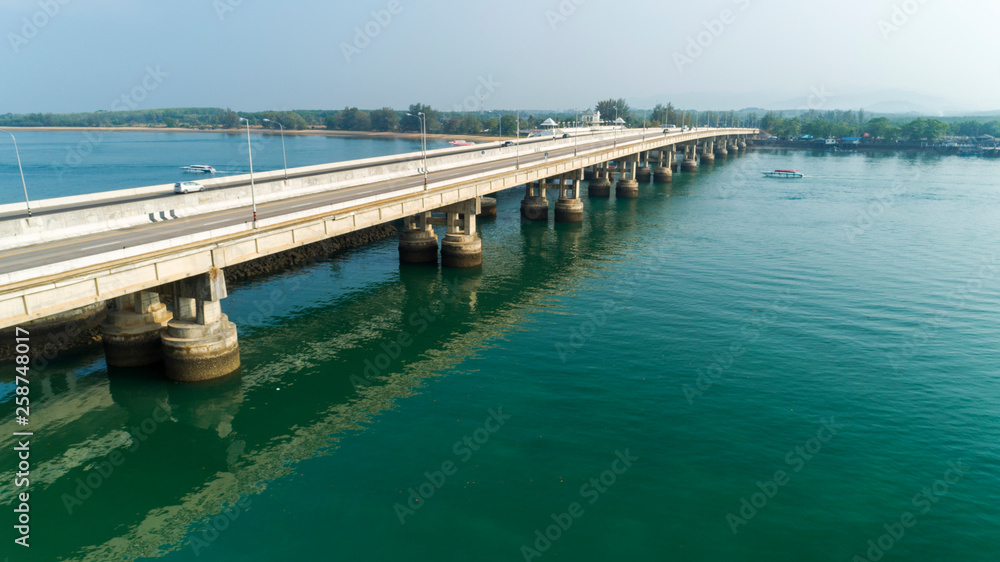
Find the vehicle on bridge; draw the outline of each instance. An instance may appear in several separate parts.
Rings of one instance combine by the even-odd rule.
[[[183,194],[191,192],[203,192],[205,189],[203,185],[197,182],[189,181],[179,182],[175,183],[174,188],[174,194]]]

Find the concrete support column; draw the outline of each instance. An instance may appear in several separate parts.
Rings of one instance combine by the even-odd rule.
[[[208,272],[173,283],[172,288],[174,296],[174,318],[168,322],[167,328],[161,335],[166,373],[169,378],[185,382],[201,381],[218,378],[235,372],[240,366],[240,362],[236,327],[221,310],[221,300],[228,295],[223,270],[212,267]]]
[[[738,146],[740,150],[745,150],[747,147],[747,143],[745,138],[741,138],[738,143]]]
[[[482,265],[482,244],[476,229],[476,218],[480,210],[480,202],[478,198],[474,198],[447,206],[442,210],[446,213],[447,233],[441,244],[441,262],[443,267],[466,268],[476,267]]]
[[[436,263],[438,256],[438,238],[432,229],[431,212],[424,212],[413,216],[404,218],[404,226],[400,234],[398,246],[400,261],[404,263]]]
[[[544,187],[544,180],[540,180],[536,182],[528,182],[526,185],[526,192],[525,197],[521,203],[521,216],[528,220],[548,221],[549,204]]]
[[[607,162],[596,165],[595,175],[594,179],[589,182],[588,189],[588,193],[590,197],[609,197],[611,184],[610,180],[608,176],[609,171]]]
[[[579,189],[583,176],[583,170],[577,170],[577,171],[563,175],[560,181],[559,197],[555,205],[555,222],[583,222],[583,206],[580,196]]]
[[[635,177],[636,181],[644,183],[649,182],[652,172],[649,166],[649,152],[645,152],[639,154],[640,164],[636,172]]]
[[[696,172],[698,167],[695,152],[695,145],[688,145],[684,147],[684,159],[680,166],[681,172]]]
[[[736,140],[732,140],[729,147],[729,151],[734,154],[738,154],[740,149],[738,142]]]
[[[479,217],[490,218],[495,218],[497,215],[497,199],[489,196],[482,196],[480,199],[480,210]]]
[[[596,166],[592,166],[584,168],[584,174],[583,179],[586,181],[590,181],[596,178]]]
[[[718,158],[728,158],[728,152],[726,148],[728,143],[728,140],[724,138],[719,141],[715,149],[715,156]]]
[[[616,198],[638,198],[639,184],[635,177],[635,173],[638,166],[638,154],[622,162],[623,166],[621,178],[617,183],[616,188]],[[629,172],[631,162],[631,175]]]
[[[102,340],[108,366],[115,367],[134,367],[155,364],[164,360],[160,336],[172,315],[160,301],[158,293],[153,291],[141,291],[136,293],[114,299],[113,304],[101,326]]]
[[[672,181],[673,152],[674,150],[673,145],[660,150],[659,166],[653,171],[653,181],[657,183],[666,183]]]
[[[704,164],[714,164],[715,159],[714,150],[714,141],[706,141],[703,145],[703,150],[701,156],[701,162]]]

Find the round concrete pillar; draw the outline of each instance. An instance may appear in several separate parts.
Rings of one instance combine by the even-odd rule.
[[[221,314],[220,320],[204,325],[191,321],[171,320],[161,336],[166,375],[173,380],[184,382],[194,382],[215,379],[228,375],[239,369],[240,361],[236,326],[228,320],[227,315]]]
[[[112,367],[135,367],[156,364],[164,360],[161,342],[161,335],[172,315],[163,303],[155,302],[146,314],[137,313],[133,309],[119,310],[110,310],[101,326],[103,345],[107,364]]]
[[[610,195],[611,182],[607,178],[601,177],[590,182],[588,186],[588,195],[591,197],[609,197]]]
[[[589,168],[584,170],[584,174],[583,179],[587,181],[595,179],[596,175],[595,176],[595,171]]]
[[[697,172],[698,165],[696,161],[693,156],[690,157],[686,156],[680,165],[680,170],[683,172]]]
[[[583,204],[581,200],[573,198],[565,199],[557,199],[555,206],[555,212],[554,216],[556,222],[583,222]]]
[[[483,217],[497,217],[497,199],[493,197],[483,196],[480,201],[480,205],[481,209],[479,214],[476,216]]]
[[[714,164],[715,160],[715,157],[713,153],[707,151],[701,154],[701,160],[702,164]]]
[[[728,157],[728,153],[727,149],[723,146],[721,146],[715,150],[715,156],[718,158],[726,158]]]
[[[405,230],[400,232],[399,242],[398,246],[400,261],[404,263],[424,263],[437,262],[438,254],[438,238],[433,230]]]
[[[616,189],[616,198],[622,199],[627,198],[637,198],[639,193],[639,182],[633,179],[622,179],[617,182]]]
[[[441,262],[443,267],[464,268],[470,268],[482,265],[482,245],[481,240],[477,234],[465,235],[447,234],[441,242]]]
[[[653,175],[653,181],[657,183],[664,183],[671,182],[672,180],[673,173],[669,167],[659,167],[654,170]]]
[[[647,182],[651,179],[652,173],[649,167],[640,167],[636,172],[636,179],[640,182]]]
[[[527,197],[521,201],[521,216],[527,220],[544,221],[548,221],[549,203],[545,197]]]

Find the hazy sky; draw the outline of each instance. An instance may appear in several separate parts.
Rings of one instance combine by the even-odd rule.
[[[609,97],[624,97],[637,106],[669,101],[685,107],[726,109],[760,105],[834,108],[906,98],[931,109],[1000,109],[1000,51],[997,38],[1000,4],[994,0],[710,0],[679,2],[623,0],[436,0],[357,0],[350,2],[235,0],[0,0],[0,76],[0,113],[89,111],[101,109],[181,107],[231,107],[235,110],[368,108],[426,103],[440,109],[477,108],[481,94],[485,108],[579,108]]]

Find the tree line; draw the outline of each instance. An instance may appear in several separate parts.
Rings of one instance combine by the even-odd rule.
[[[1000,136],[1000,121],[954,120],[947,122],[934,118],[891,119],[883,116],[866,119],[864,110],[854,111],[833,110],[826,112],[811,111],[798,116],[788,118],[773,112],[769,112],[763,116],[760,122],[760,128],[775,136],[782,138],[794,138],[809,134],[815,138],[863,137],[866,133],[870,139],[894,142],[900,139],[921,140],[937,140],[944,136],[957,136],[974,137],[986,134],[993,136]]]

